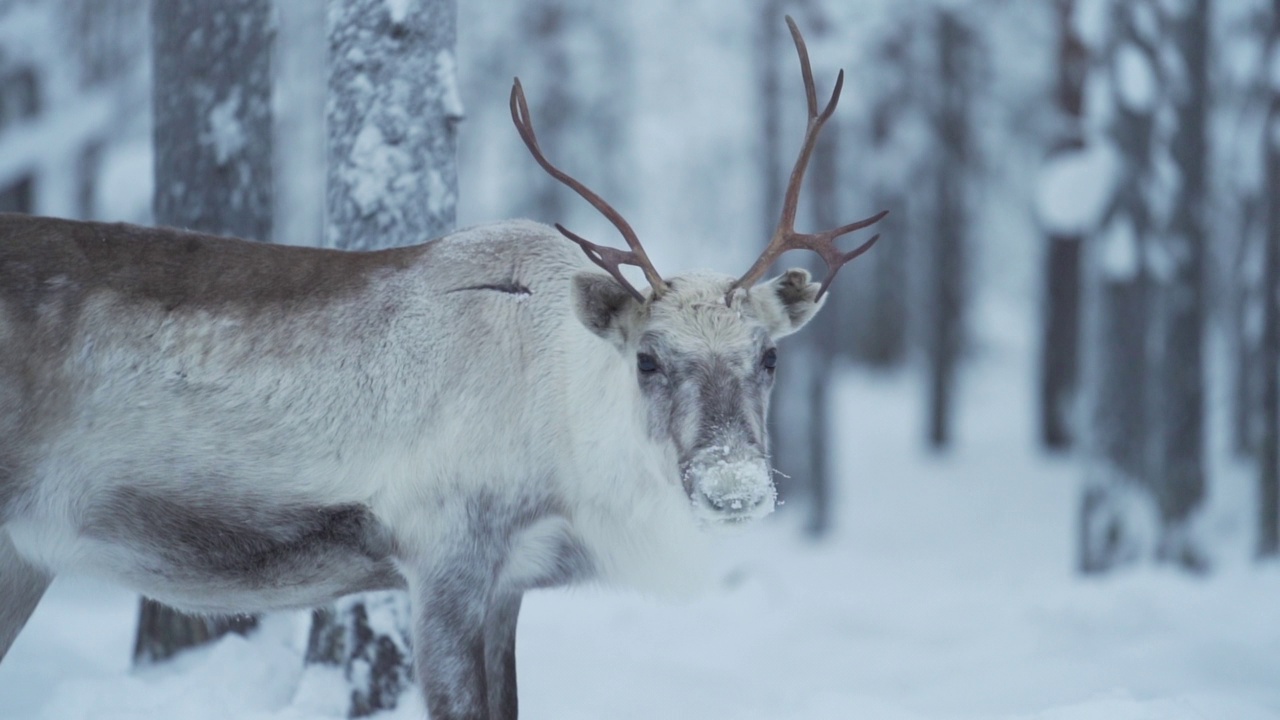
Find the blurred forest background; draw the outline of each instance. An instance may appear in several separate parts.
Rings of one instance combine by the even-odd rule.
[[[806,117],[799,68],[782,16],[792,14],[806,35],[821,98],[844,68],[844,96],[815,154],[802,198],[800,229],[833,227],[888,208],[878,247],[845,269],[816,325],[784,343],[773,409],[775,464],[784,474],[785,508],[817,542],[840,528],[832,503],[845,482],[830,460],[850,439],[836,415],[891,413],[883,407],[836,408],[835,379],[851,373],[915,389],[894,402],[921,403],[918,446],[944,464],[975,430],[960,422],[964,405],[1026,406],[1027,442],[1077,474],[1074,572],[1097,573],[1157,562],[1200,574],[1280,553],[1280,0],[651,0],[640,3],[528,0],[518,3],[457,3],[456,86],[443,90],[457,134],[456,177],[439,228],[520,216],[561,223],[604,245],[617,235],[603,218],[536,166],[512,129],[507,103],[512,76],[523,81],[542,145],[551,160],[601,193],[632,222],[663,273],[704,267],[738,275],[759,255],[774,225]],[[0,0],[0,210],[86,218],[183,224],[163,204],[161,133],[153,112],[177,79],[153,72],[152,18],[146,0]],[[318,0],[227,0],[259,9],[269,105],[255,158],[272,160],[258,224],[237,232],[265,241],[322,246],[326,238],[327,66],[326,5]],[[968,373],[997,350],[1022,353],[1028,373],[1009,375],[998,399],[973,391]],[[192,142],[217,145],[224,137],[197,119],[183,125]],[[362,2],[369,13],[402,12],[405,2]],[[811,263],[798,252],[786,265]]]

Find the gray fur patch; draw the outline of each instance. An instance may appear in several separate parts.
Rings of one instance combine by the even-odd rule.
[[[573,299],[577,315],[582,323],[593,333],[620,344],[625,341],[626,333],[622,317],[627,308],[636,302],[629,292],[613,279],[603,274],[584,272],[573,277]]]
[[[485,620],[485,669],[489,715],[490,720],[518,720],[518,702],[516,660],[516,635],[518,618],[522,599],[522,593],[509,593],[489,598]]]
[[[751,423],[746,418],[744,383],[727,367],[728,363],[722,357],[698,362],[698,384],[700,405],[698,439],[697,444],[702,446],[714,443],[728,435],[740,433],[754,440]]]
[[[162,599],[171,594],[183,596],[225,588],[251,600],[258,592],[267,606],[274,604],[269,598],[290,595],[289,606],[315,604],[355,591],[400,587],[403,583],[390,560],[394,549],[390,534],[364,506],[294,507],[267,503],[258,498],[240,498],[238,502],[193,498],[181,503],[132,488],[115,490],[99,504],[82,529],[87,537],[117,544],[138,553],[153,594]]]
[[[465,501],[466,535],[457,539],[448,564],[423,569],[422,585],[414,588],[419,608],[415,651],[431,717],[516,719],[517,707],[515,652],[516,629],[522,593],[530,587],[552,587],[582,580],[593,574],[593,564],[586,549],[572,537],[558,538],[553,563],[526,586],[509,587],[502,569],[513,550],[513,543],[523,530],[547,517],[565,517],[565,509],[548,497],[510,497],[492,492],[477,492]]]
[[[487,712],[488,698],[484,631],[485,603],[492,575],[463,555],[447,566],[434,568],[423,587],[416,587],[415,660],[431,718],[484,718]]]
[[[469,544],[473,549],[471,562],[491,568],[495,579],[511,552],[513,539],[523,530],[539,520],[553,516],[569,517],[568,509],[549,498],[524,497],[515,499],[487,492],[474,494],[467,502]],[[571,537],[558,538],[552,566],[541,576],[532,580],[527,587],[514,588],[510,590],[523,591],[528,589],[557,587],[585,580],[594,575],[594,563],[584,546]],[[490,549],[482,556],[483,549]]]

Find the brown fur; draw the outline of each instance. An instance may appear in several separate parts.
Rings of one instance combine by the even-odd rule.
[[[406,269],[429,246],[419,246],[370,252],[357,252],[268,244],[168,228],[152,228],[120,223],[85,222],[0,213],[0,301],[27,318],[46,302],[79,296],[95,290],[111,291],[123,297],[160,303],[166,309],[214,309],[231,306],[247,309],[269,305],[294,305],[346,295],[364,288],[376,274]]]

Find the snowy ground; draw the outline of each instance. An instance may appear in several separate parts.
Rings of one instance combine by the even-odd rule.
[[[1239,558],[1206,580],[1155,568],[1099,580],[1081,580],[1071,573],[1074,513],[1080,472],[1072,462],[1047,460],[1030,451],[1029,382],[1017,352],[980,361],[966,386],[960,448],[946,457],[928,457],[917,448],[919,403],[905,377],[874,380],[851,374],[839,389],[843,438],[837,462],[845,479],[839,494],[839,534],[819,546],[800,539],[785,509],[759,531],[724,542],[724,582],[716,593],[691,604],[675,605],[597,590],[541,593],[527,600],[520,631],[521,703],[524,718],[650,720],[657,718],[926,720],[939,718],[1045,720],[1280,720],[1280,566],[1253,567]],[[332,671],[299,669],[305,628],[298,617],[274,617],[254,639],[230,638],[164,668],[135,674],[127,668],[137,599],[116,589],[60,579],[0,669],[0,717],[5,720],[248,719],[294,720],[341,717],[343,697]],[[414,696],[386,718],[422,718],[422,703]],[[1226,508],[1215,522],[1230,531],[1233,510]]]

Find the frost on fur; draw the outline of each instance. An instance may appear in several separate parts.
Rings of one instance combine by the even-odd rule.
[[[777,494],[767,462],[761,458],[732,457],[726,448],[712,448],[690,466],[686,474],[686,483],[693,489],[691,502],[698,521],[708,524],[753,520],[766,516],[775,509]]]

